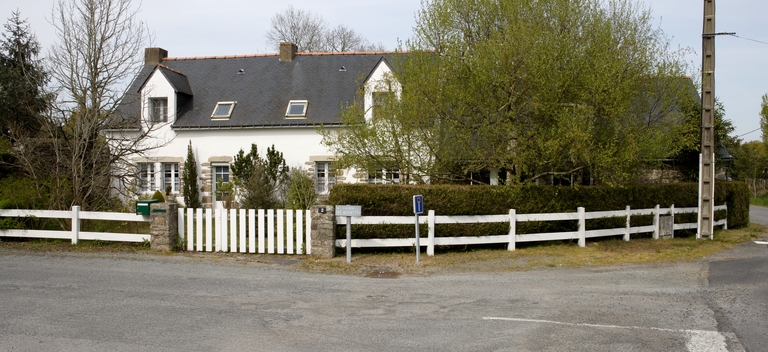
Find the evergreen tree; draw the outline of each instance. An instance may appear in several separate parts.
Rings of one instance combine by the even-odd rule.
[[[48,100],[43,88],[48,79],[41,62],[37,59],[40,50],[40,46],[36,38],[32,33],[26,20],[21,20],[19,12],[14,12],[5,25],[5,32],[0,43],[0,122],[3,136],[7,138],[13,133],[35,134],[40,128],[39,114],[43,112],[48,106]]]
[[[241,149],[235,157],[231,167],[235,185],[239,196],[239,203],[242,208],[255,209],[264,209],[282,207],[287,190],[288,176],[289,169],[286,165],[282,152],[277,151],[274,146],[267,147],[266,160],[259,157],[257,146],[252,144],[251,151],[247,154]]]
[[[186,207],[191,208],[201,208],[202,204],[200,198],[200,190],[197,184],[198,177],[196,160],[192,149],[191,140],[188,146],[188,154],[184,165],[183,186],[184,202]]]

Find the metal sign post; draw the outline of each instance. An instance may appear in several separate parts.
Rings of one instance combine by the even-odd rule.
[[[415,217],[415,234],[416,256],[416,262],[419,263],[420,261],[420,244],[419,221],[419,214],[423,213],[423,195],[413,195],[413,206]]]
[[[336,206],[336,216],[346,216],[346,259],[347,263],[351,263],[351,217],[355,216],[360,218],[361,214],[361,206],[341,205],[343,206]]]

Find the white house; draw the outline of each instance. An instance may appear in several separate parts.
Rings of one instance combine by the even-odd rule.
[[[146,48],[145,65],[133,83],[120,108],[121,113],[139,123],[132,124],[135,137],[141,129],[149,131],[152,138],[145,140],[158,146],[145,154],[131,157],[139,176],[135,185],[141,193],[150,193],[170,187],[173,194],[181,201],[181,173],[190,141],[198,164],[199,185],[202,189],[203,203],[209,207],[214,200],[216,180],[229,181],[229,166],[240,149],[247,151],[254,142],[262,155],[270,145],[282,153],[289,167],[304,167],[315,180],[318,193],[327,193],[335,182],[367,182],[367,175],[350,170],[335,170],[333,163],[334,157],[321,143],[322,138],[316,128],[321,125],[328,129],[341,127],[340,114],[344,106],[359,98],[360,88],[365,89],[364,101],[367,110],[373,103],[373,92],[378,88],[376,83],[392,71],[387,58],[394,54],[381,52],[351,53],[300,53],[292,43],[281,43],[279,53],[250,55],[174,58],[168,57],[167,51],[159,48]],[[114,136],[131,137],[131,131],[110,131]]]

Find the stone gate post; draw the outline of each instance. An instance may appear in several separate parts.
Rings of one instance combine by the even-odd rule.
[[[336,238],[335,233],[336,227],[335,206],[320,205],[311,207],[311,255],[323,258],[332,258],[335,254],[335,242]]]
[[[150,232],[151,238],[150,242],[152,250],[167,251],[171,251],[175,248],[178,236],[178,203],[154,203],[150,205]]]

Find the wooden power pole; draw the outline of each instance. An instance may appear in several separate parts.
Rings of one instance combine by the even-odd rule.
[[[704,0],[704,6],[702,56],[702,98],[701,139],[699,185],[698,226],[697,239],[706,238],[713,239],[715,175],[715,138],[714,134],[715,112],[715,0]]]

